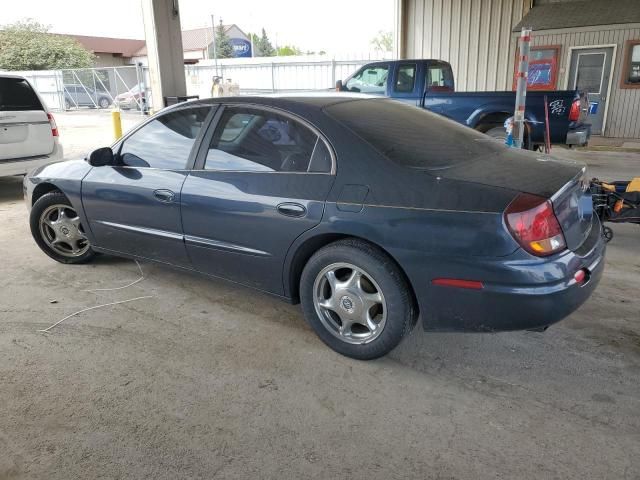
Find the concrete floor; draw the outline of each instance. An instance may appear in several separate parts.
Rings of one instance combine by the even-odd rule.
[[[93,294],[85,289],[123,286],[139,277],[134,262],[106,257],[86,266],[61,266],[40,252],[30,237],[18,179],[0,179],[1,252],[0,303],[0,479],[148,478],[152,479],[209,478],[482,479],[486,478],[639,479],[640,471],[640,227],[614,225],[616,235],[609,248],[604,278],[592,298],[572,316],[543,333],[469,334],[424,334],[419,328],[389,357],[367,363],[341,357],[324,346],[305,323],[299,308],[237,286],[144,263],[145,280],[127,289]],[[559,155],[578,156],[594,164],[594,176],[620,178],[640,173],[640,155],[561,151]],[[147,294],[154,298],[90,311],[70,319],[46,334],[36,332],[76,310]]]

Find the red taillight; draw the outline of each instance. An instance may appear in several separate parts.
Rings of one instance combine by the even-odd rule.
[[[569,118],[570,122],[575,122],[579,120],[580,114],[580,110],[581,104],[580,99],[576,99],[572,104],[570,109]]]
[[[511,202],[505,211],[504,216],[506,225],[513,236],[524,249],[535,256],[547,256],[562,250],[566,247],[565,239],[558,221],[554,213],[551,202],[545,198],[529,194],[520,194]]]
[[[59,131],[58,133],[57,125],[53,116],[51,113],[47,113],[47,117],[49,121],[51,128],[52,136],[57,137],[59,136]]]

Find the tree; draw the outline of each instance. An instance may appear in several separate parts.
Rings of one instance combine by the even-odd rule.
[[[63,35],[56,35],[48,33],[49,28],[31,19],[4,26],[0,31],[0,69],[11,70],[39,70],[73,68],[85,68],[94,66],[95,56],[81,46],[78,42],[71,38]]]
[[[393,49],[393,37],[392,32],[379,31],[376,37],[372,39],[370,43],[375,49],[384,52],[391,52]]]
[[[275,56],[276,52],[268,37],[264,28],[262,28],[262,34],[260,37],[256,34],[251,34],[253,40],[254,50],[254,56],[258,57],[262,57]]]
[[[216,28],[215,38],[216,54],[217,58],[234,58],[234,51],[229,38],[222,23],[222,19],[220,19],[220,23]]]
[[[283,46],[278,48],[277,51],[277,55],[280,56],[293,56],[300,55],[303,53],[302,52],[299,48],[294,46],[285,45]]]

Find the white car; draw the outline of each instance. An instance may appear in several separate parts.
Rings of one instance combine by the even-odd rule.
[[[54,118],[39,95],[25,78],[21,76],[0,72],[0,176],[22,175],[27,173],[35,168],[46,164],[63,160],[63,151],[62,146],[59,142],[58,130]]]

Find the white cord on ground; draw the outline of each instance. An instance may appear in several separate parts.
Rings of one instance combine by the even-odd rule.
[[[88,311],[108,306],[126,303],[143,299],[152,298],[152,296],[141,296],[143,297],[138,297],[131,299],[120,301],[99,305],[87,308],[81,310],[73,313],[63,318],[57,322],[50,326],[45,329],[37,330],[38,332],[42,332],[46,333],[56,326],[58,325],[67,319],[82,313]]]
[[[138,283],[144,279],[144,275],[141,267],[138,261],[136,259],[135,262],[138,267],[140,274],[140,278],[124,286],[112,288],[101,288],[86,290],[83,291],[87,292],[111,291],[112,291],[124,289],[134,285]]]

